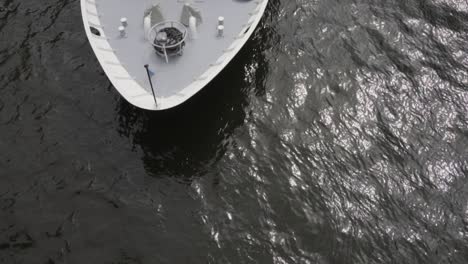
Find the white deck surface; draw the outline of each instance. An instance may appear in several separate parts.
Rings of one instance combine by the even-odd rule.
[[[223,53],[231,44],[241,31],[250,18],[250,14],[257,6],[257,1],[223,0],[208,0],[198,1],[192,4],[202,10],[203,23],[198,27],[198,38],[194,40],[187,39],[183,56],[170,58],[170,62],[166,63],[164,59],[156,55],[154,49],[145,38],[143,27],[143,15],[145,10],[152,2],[145,0],[96,0],[97,8],[101,22],[110,45],[118,58],[130,74],[142,87],[151,92],[144,65],[149,64],[152,71],[156,73],[152,78],[156,93],[158,97],[168,97],[179,93],[208,69]],[[165,20],[171,20],[180,21],[181,12],[184,2],[175,0],[159,0],[161,8]],[[225,16],[225,35],[219,39],[216,35],[217,20],[219,16]],[[118,31],[121,16],[128,18],[127,38],[121,38]]]

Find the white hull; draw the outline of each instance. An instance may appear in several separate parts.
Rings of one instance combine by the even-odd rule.
[[[90,44],[97,58],[106,74],[113,85],[128,102],[140,108],[151,110],[162,110],[174,107],[184,102],[198,92],[220,73],[225,66],[231,61],[251,36],[261,19],[269,0],[199,0],[195,2],[205,14],[206,19],[204,19],[196,40],[188,40],[187,47],[182,56],[168,63],[156,55],[152,46],[145,39],[143,27],[143,9],[148,0],[81,0],[81,7],[84,26]],[[215,36],[216,22],[212,19],[220,15],[226,17],[225,25],[226,29],[222,38]],[[121,16],[129,17],[128,26],[128,36],[121,38],[117,29],[120,21]],[[156,73],[151,79],[153,80],[156,102],[143,64],[149,64],[150,69]],[[183,5],[182,0],[159,0],[164,5],[177,8]],[[245,12],[245,16],[234,13],[232,19],[229,15],[230,9],[238,8],[237,12]],[[100,36],[94,35],[90,28],[98,29]],[[219,3],[224,1],[228,3],[227,8],[222,7]],[[110,4],[118,6],[113,10],[108,10]],[[125,3],[134,3],[130,6],[124,6]],[[174,18],[178,15],[173,11]]]

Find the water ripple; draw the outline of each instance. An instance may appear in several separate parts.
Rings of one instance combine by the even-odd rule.
[[[0,263],[84,263],[92,259],[97,263],[461,263],[467,263],[468,184],[468,95],[467,2],[460,0],[418,0],[294,1],[272,0],[258,30],[242,51],[218,78],[186,104],[172,111],[153,113],[135,109],[119,97],[100,68],[82,30],[79,1],[26,1],[6,0],[0,4],[0,111],[0,155]]]

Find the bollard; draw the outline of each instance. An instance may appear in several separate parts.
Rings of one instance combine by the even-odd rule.
[[[127,22],[127,18],[126,17],[122,17],[120,20],[121,24],[123,25],[121,26],[127,27],[128,23]]]
[[[125,27],[123,26],[119,26],[118,29],[120,33],[120,37],[122,37],[122,38],[126,36],[126,34]]]
[[[217,28],[218,37],[222,37],[224,33],[224,27],[223,25],[219,25]]]
[[[224,26],[224,17],[223,16],[219,16],[218,19],[218,25]]]

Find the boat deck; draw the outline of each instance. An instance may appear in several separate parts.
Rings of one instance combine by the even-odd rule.
[[[157,97],[185,96],[184,89],[197,79],[214,64],[218,61],[243,30],[259,2],[242,0],[206,0],[196,1],[192,5],[201,10],[203,21],[198,27],[198,38],[194,40],[187,38],[183,55],[169,58],[169,64],[161,57],[157,55],[149,42],[145,39],[143,25],[144,11],[158,1],[165,20],[180,21],[181,13],[185,1],[169,0],[152,1],[144,0],[95,0],[97,12],[105,35],[116,56],[132,78],[142,87],[151,92],[147,74],[143,65],[148,64],[151,71],[155,73],[152,78]],[[126,30],[127,37],[121,38],[118,29],[121,17],[127,17],[128,23]],[[225,20],[225,29],[223,37],[218,37],[216,29],[219,16],[223,16]]]

